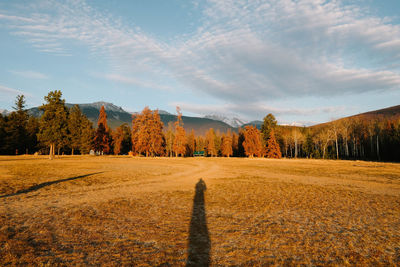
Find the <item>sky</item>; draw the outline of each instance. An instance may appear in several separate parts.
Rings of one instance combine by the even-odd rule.
[[[22,94],[26,96],[28,108],[41,105],[49,91],[61,90],[67,103],[110,102],[129,111],[139,111],[146,107],[174,112],[179,105],[184,115],[197,116],[216,114],[239,118],[246,121],[260,120],[269,113],[274,114],[280,124],[310,125],[360,113],[400,104],[400,0],[348,0],[344,1],[302,0],[202,0],[115,0],[99,1],[70,0],[64,1],[46,0],[14,1],[0,1],[0,109],[12,110],[16,95]]]

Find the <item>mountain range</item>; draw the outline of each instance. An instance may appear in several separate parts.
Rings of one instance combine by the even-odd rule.
[[[202,117],[182,116],[184,127],[187,132],[194,130],[197,135],[204,135],[211,127],[216,131],[225,132],[229,129],[233,131],[237,132],[239,127],[244,127],[248,125],[254,125],[260,129],[263,122],[260,120],[246,122],[234,116],[217,114],[212,114]],[[96,126],[101,106],[104,106],[107,114],[108,124],[110,127],[114,129],[124,123],[131,125],[132,121],[132,116],[138,112],[128,112],[120,107],[108,102],[93,102],[95,103],[78,104],[81,110],[88,118]],[[353,118],[357,117],[370,119],[377,118],[400,118],[400,105],[399,105],[377,110],[371,111],[347,117],[348,118]],[[166,111],[159,110],[159,114],[161,119],[164,124],[164,129],[167,129],[169,122],[173,124],[176,120],[177,116]],[[28,109],[28,113],[36,117],[40,117],[42,113],[37,107]],[[1,115],[6,115],[10,113],[10,111],[0,109]],[[66,106],[70,108],[76,104],[67,103]],[[321,123],[323,124],[314,125],[311,127],[316,127],[327,123]]]
[[[96,126],[101,106],[104,106],[107,116],[108,126],[114,129],[124,123],[131,125],[132,121],[132,117],[136,112],[130,113],[111,103],[105,102],[94,102],[96,103],[82,104],[78,104],[81,110],[87,117]],[[204,135],[212,127],[215,131],[226,132],[229,128],[233,131],[237,131],[237,127],[234,127],[222,121],[209,118],[182,116],[184,127],[187,132],[194,130],[197,135]],[[173,123],[177,120],[177,116],[163,110],[159,110],[160,118],[164,125],[164,129],[167,129],[170,122]],[[36,117],[40,117],[42,113],[36,106],[35,108],[28,109],[28,113]],[[66,107],[72,108],[75,104],[66,103]]]

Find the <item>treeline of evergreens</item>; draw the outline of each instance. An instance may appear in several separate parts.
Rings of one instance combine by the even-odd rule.
[[[98,154],[125,154],[149,156],[184,156],[188,157],[200,154],[206,156],[262,157],[277,158],[283,157],[294,158],[355,159],[385,161],[400,161],[400,120],[381,117],[369,118],[347,118],[332,122],[316,127],[302,127],[278,126],[275,117],[271,114],[266,115],[260,131],[254,126],[247,126],[236,133],[229,131],[223,134],[211,128],[204,136],[196,136],[194,132],[186,133],[183,127],[181,111],[177,108],[178,117],[176,123],[169,123],[165,129],[157,110],[153,111],[146,107],[141,113],[133,116],[132,125],[124,124],[113,130],[107,126],[107,116],[103,106],[100,111],[96,129],[76,105],[70,109],[66,107],[60,91],[53,91],[43,98],[47,102],[38,108],[44,112],[39,119],[28,114],[25,108],[25,101],[24,96],[18,96],[15,103],[15,111],[7,116],[0,115],[0,153],[9,155],[38,153],[43,154],[49,154],[51,159],[56,154],[88,154],[91,149]]]

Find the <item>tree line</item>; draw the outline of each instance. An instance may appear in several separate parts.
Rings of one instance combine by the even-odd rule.
[[[0,154],[25,154],[37,152],[44,154],[49,154],[50,158],[54,158],[55,154],[88,154],[91,149],[98,154],[123,154],[140,155],[149,157],[160,156],[192,157],[199,151],[210,157],[229,157],[308,158],[339,159],[353,159],[395,161],[400,161],[400,120],[381,118],[372,119],[348,118],[332,122],[316,127],[304,127],[278,126],[275,117],[269,113],[264,119],[260,130],[255,126],[247,126],[239,128],[238,132],[230,131],[223,133],[210,128],[204,136],[196,136],[193,130],[187,133],[184,128],[181,111],[177,106],[177,119],[175,123],[170,122],[165,129],[157,110],[152,110],[146,107],[139,113],[132,116],[132,126],[125,123],[113,130],[107,125],[107,115],[103,106],[101,107],[96,129],[92,123],[81,111],[77,104],[70,109],[66,107],[61,91],[53,91],[44,97],[46,103],[38,108],[43,112],[40,118],[31,117],[25,108],[25,96],[17,96],[13,112],[7,116],[0,115]]]

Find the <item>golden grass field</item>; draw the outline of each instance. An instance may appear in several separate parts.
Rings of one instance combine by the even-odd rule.
[[[64,156],[51,161],[43,156],[0,157],[0,265],[21,265],[74,266],[78,265],[135,266],[179,266],[199,264],[217,266],[301,265],[316,266],[325,265],[400,266],[400,164],[351,161],[221,158],[135,158],[120,156]]]

